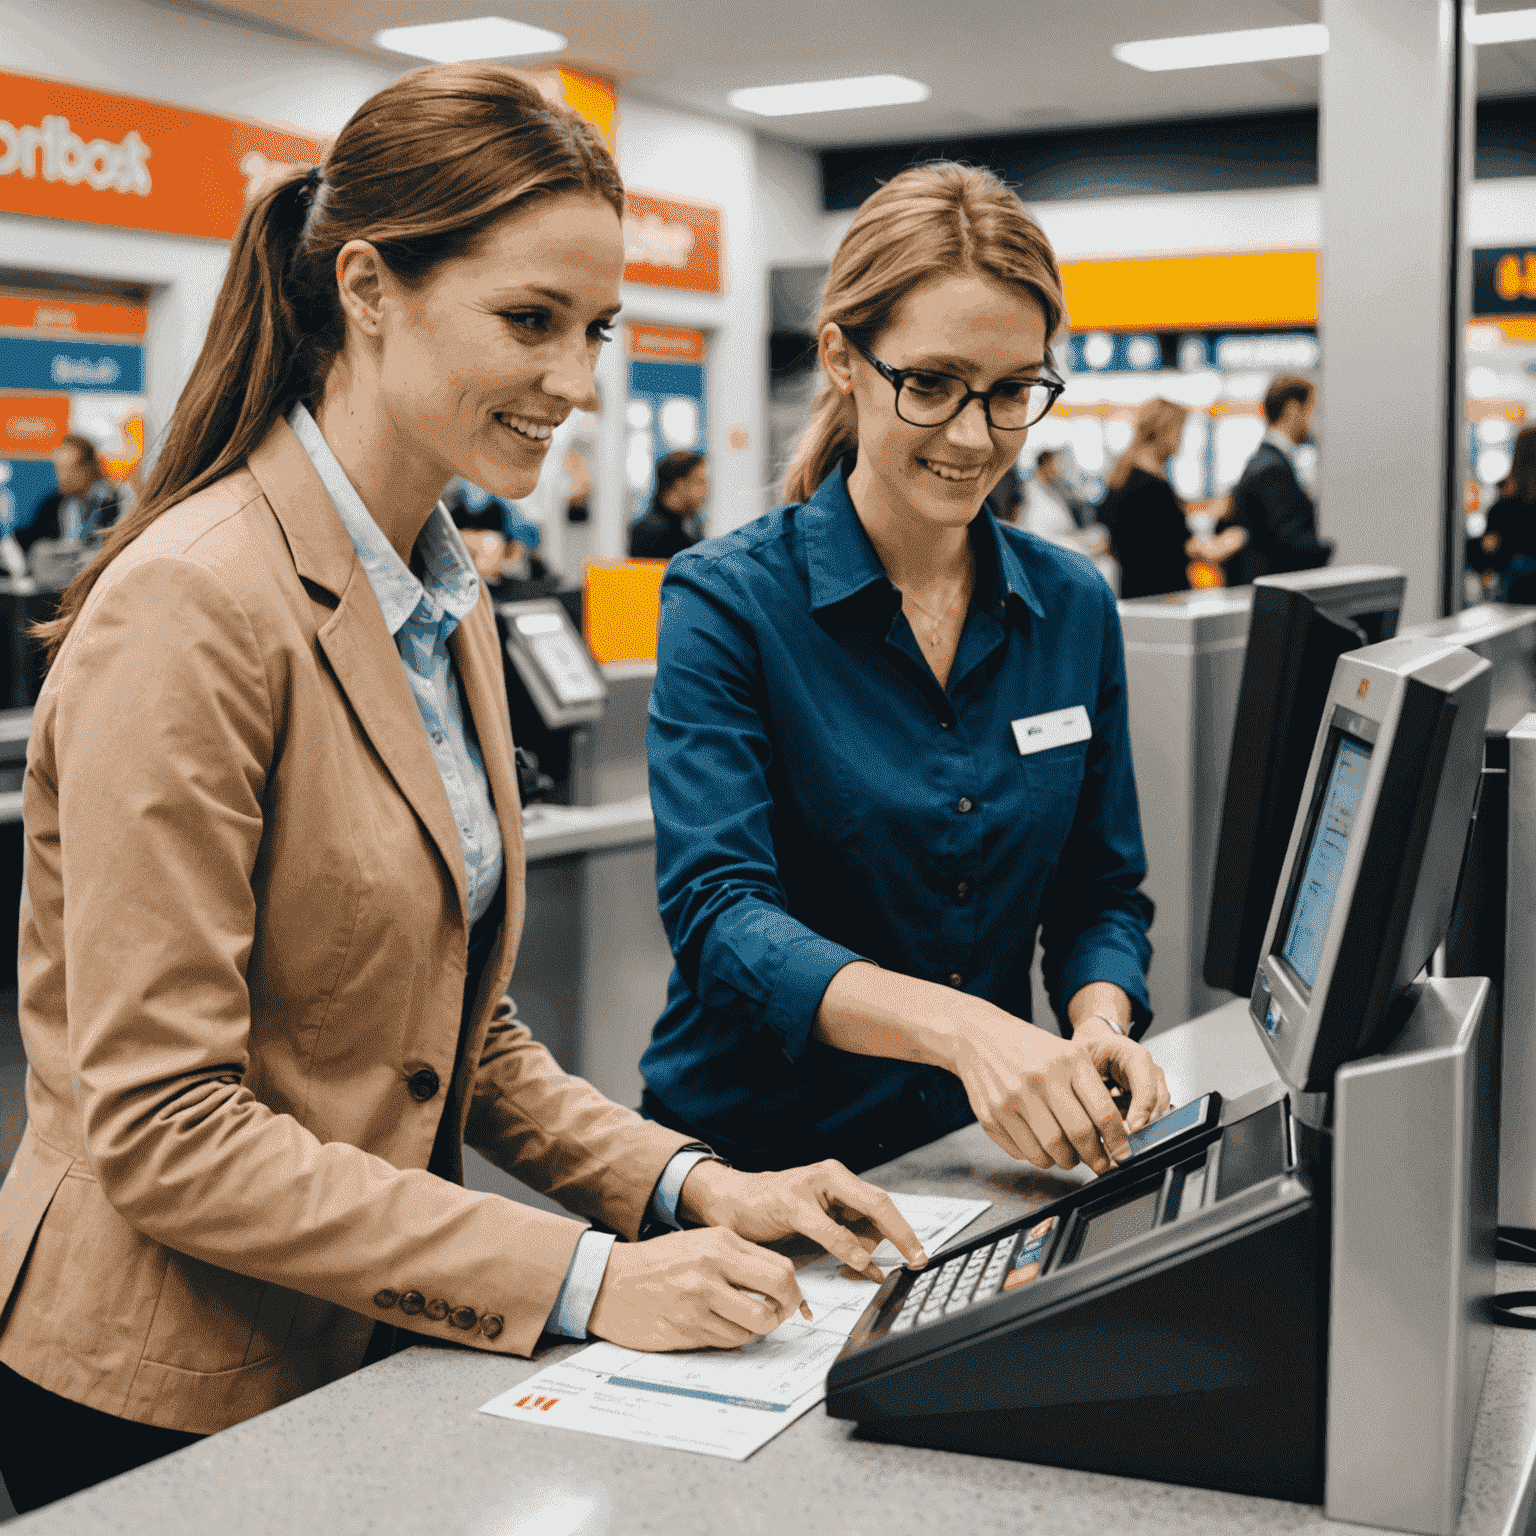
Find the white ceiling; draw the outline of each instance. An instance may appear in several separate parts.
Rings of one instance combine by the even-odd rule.
[[[1317,102],[1319,62],[1316,58],[1152,74],[1121,64],[1108,51],[1115,42],[1319,20],[1318,0],[842,0],[512,0],[226,0],[207,9],[246,14],[408,68],[406,59],[374,49],[370,38],[379,28],[496,13],[552,29],[571,40],[560,61],[614,78],[631,94],[744,124],[793,142],[826,146],[1026,131],[1090,124],[1284,109]],[[920,104],[769,119],[732,110],[726,94],[737,87],[876,73],[904,74],[931,86],[931,97]],[[1536,94],[1536,42],[1479,48],[1479,96]],[[1524,8],[1534,0],[1480,0],[1482,12]]]

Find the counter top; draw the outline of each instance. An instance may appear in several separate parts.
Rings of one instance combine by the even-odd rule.
[[[654,820],[648,794],[609,804],[590,806],[533,805],[524,810],[523,828],[527,862],[532,863],[568,854],[613,850],[652,842],[655,835]]]
[[[1066,1536],[1244,1536],[1248,1533],[1362,1535],[1372,1528],[1328,1521],[1316,1507],[985,1458],[862,1442],[847,1425],[815,1409],[743,1463],[524,1425],[477,1413],[479,1406],[579,1346],[560,1345],[531,1362],[445,1346],[415,1348],[156,1463],[24,1518],[17,1531],[77,1536],[217,1529],[221,1535],[349,1536],[365,1532],[490,1536],[728,1536],[823,1530],[854,1536],[926,1536],[943,1528]],[[1536,1421],[1536,1333],[1499,1329],[1495,1337],[1474,1437],[1458,1536],[1519,1536],[1530,1517]],[[873,1181],[897,1190],[977,1195],[993,1201],[978,1227],[1037,1208],[1061,1192],[1063,1181],[1088,1175],[1047,1175],[1010,1161],[974,1125],[872,1173]],[[1211,1088],[1233,1097],[1274,1079],[1240,1000],[1148,1042],[1168,1076],[1175,1103]],[[1536,1288],[1536,1266],[1500,1265],[1500,1288]]]

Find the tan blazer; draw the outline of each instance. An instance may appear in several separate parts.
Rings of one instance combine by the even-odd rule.
[[[583,1225],[441,1180],[425,1171],[455,1063],[466,962],[466,880],[456,827],[401,660],[340,518],[291,428],[279,421],[243,468],[170,510],[113,562],[95,588],[50,673],[36,708],[25,787],[26,862],[19,963],[21,1025],[28,1056],[28,1128],[0,1195],[0,1358],[41,1387],[112,1414],[185,1431],[214,1432],[356,1369],[376,1320],[483,1349],[528,1355],[552,1307]],[[461,1137],[528,1184],[634,1239],[657,1178],[685,1138],[641,1119],[562,1071],[519,1023],[506,996],[525,908],[524,854],[498,636],[486,594],[450,642],[479,739],[506,849],[507,916],[481,985],[460,1084]],[[407,1087],[427,1067],[442,1086],[423,1103]]]

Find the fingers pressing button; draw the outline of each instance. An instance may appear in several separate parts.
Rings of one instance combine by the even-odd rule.
[[[424,1311],[426,1316],[430,1321],[441,1322],[447,1318],[451,1309],[448,1303],[440,1298],[435,1298],[426,1305]]]
[[[485,1338],[494,1339],[498,1337],[503,1330],[504,1320],[500,1315],[488,1314],[480,1319],[480,1331]]]
[[[419,1102],[426,1102],[436,1095],[440,1087],[440,1081],[435,1071],[429,1067],[424,1067],[413,1073],[407,1080],[407,1088],[412,1097]]]
[[[404,1314],[413,1316],[421,1313],[426,1305],[426,1300],[420,1292],[412,1290],[405,1293],[400,1297],[399,1304],[400,1309]]]
[[[395,1306],[399,1299],[399,1294],[394,1290],[386,1288],[376,1293],[373,1299],[375,1305],[382,1309],[389,1309]]]
[[[469,1330],[474,1328],[479,1319],[473,1308],[466,1306],[461,1306],[450,1313],[448,1321],[451,1326],[463,1330]]]

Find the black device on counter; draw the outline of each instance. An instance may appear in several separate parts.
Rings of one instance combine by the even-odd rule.
[[[603,715],[608,691],[601,669],[574,628],[566,605],[557,596],[496,604],[495,612],[508,664],[505,673],[513,740],[518,747],[520,788],[524,800],[547,799],[570,804],[572,733]]]
[[[1283,1080],[1178,1122],[1131,1161],[1024,1219],[936,1255],[926,1270],[891,1273],[828,1374],[827,1413],[857,1422],[863,1436],[1315,1503],[1324,1493],[1332,1185],[1327,1117],[1307,1125],[1298,1100],[1340,1062],[1384,1044],[1395,1001],[1444,933],[1479,778],[1490,664],[1447,643],[1402,640],[1357,650],[1337,662],[1272,908],[1251,1010]]]
[[[1299,804],[1311,750],[1338,658],[1346,652],[1395,637],[1407,580],[1400,571],[1379,567],[1343,567],[1261,578],[1256,580],[1221,818],[1203,973],[1206,983],[1245,996],[1251,989],[1289,832]]]

